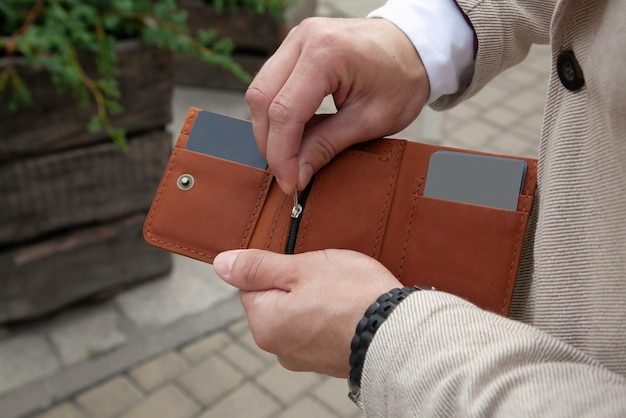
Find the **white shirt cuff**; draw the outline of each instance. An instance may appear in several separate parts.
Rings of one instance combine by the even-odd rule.
[[[371,12],[368,17],[384,18],[394,24],[408,36],[418,52],[426,70],[430,85],[430,95],[426,104],[430,104],[445,95],[455,93],[470,82],[474,71],[474,32],[453,0],[388,0],[385,5]]]

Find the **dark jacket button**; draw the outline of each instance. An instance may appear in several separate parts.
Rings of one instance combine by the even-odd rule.
[[[582,70],[573,52],[571,51],[562,51],[557,58],[557,72],[561,82],[565,88],[571,91],[576,91],[583,87],[585,82]]]

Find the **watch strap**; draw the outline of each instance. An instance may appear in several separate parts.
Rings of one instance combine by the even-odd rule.
[[[351,342],[351,354],[349,359],[349,363],[351,368],[348,378],[349,390],[349,398],[360,407],[362,407],[360,399],[360,387],[363,367],[367,350],[373,339],[376,332],[382,324],[389,316],[394,309],[407,297],[412,293],[421,289],[417,287],[405,287],[401,288],[396,288],[380,296],[366,311],[363,317],[357,325],[354,337]]]

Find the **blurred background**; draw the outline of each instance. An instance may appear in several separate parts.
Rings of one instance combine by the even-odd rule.
[[[363,414],[347,398],[347,381],[309,373],[295,373],[284,370],[272,355],[259,350],[252,340],[237,293],[218,279],[209,265],[149,247],[142,238],[141,227],[189,106],[247,119],[251,116],[243,98],[249,78],[278,46],[290,28],[308,16],[363,17],[384,0],[271,0],[240,2],[201,0],[162,1],[153,6],[129,0],[106,2],[7,0],[0,7],[0,418],[147,417],[357,417]],[[549,47],[534,47],[525,62],[503,73],[475,97],[447,112],[428,110],[396,137],[457,147],[524,156],[536,156],[550,65]],[[319,111],[333,112],[332,100],[326,100]]]

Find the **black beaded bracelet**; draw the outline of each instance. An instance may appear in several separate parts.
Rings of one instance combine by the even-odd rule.
[[[363,317],[357,325],[355,334],[351,343],[351,353],[349,361],[351,369],[348,378],[348,382],[351,389],[349,397],[359,405],[359,396],[361,379],[365,357],[368,348],[373,339],[374,335],[382,323],[384,322],[399,303],[412,293],[421,289],[417,287],[405,287],[393,289],[389,292],[380,296],[366,311]]]

